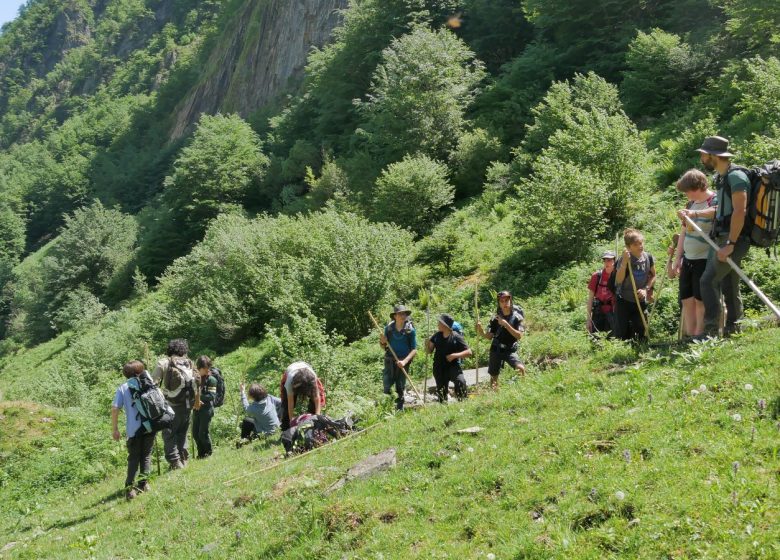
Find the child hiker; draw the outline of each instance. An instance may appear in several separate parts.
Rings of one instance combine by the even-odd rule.
[[[268,394],[267,390],[261,385],[253,382],[249,387],[248,393],[253,402],[250,403],[245,392],[245,385],[241,382],[240,390],[242,405],[246,415],[241,426],[241,444],[247,443],[261,434],[270,435],[276,432],[280,425],[279,413],[281,409],[281,399]]]
[[[198,397],[193,406],[194,411],[193,416],[192,431],[197,451],[197,458],[201,459],[211,456],[213,449],[209,431],[210,424],[214,414],[214,403],[217,393],[218,380],[212,373],[212,362],[208,356],[202,355],[196,361],[197,370],[200,377]]]
[[[625,229],[624,234],[625,249],[615,265],[616,306],[615,315],[615,336],[622,340],[636,340],[643,341],[647,339],[648,334],[645,327],[647,319],[646,312],[649,298],[648,294],[654,284],[656,277],[656,273],[653,256],[644,251],[644,237],[637,229]]]
[[[450,380],[454,383],[456,396],[460,401],[467,397],[467,387],[460,360],[472,355],[472,351],[467,345],[463,336],[453,330],[454,322],[453,317],[447,314],[442,314],[438,320],[438,331],[426,341],[426,348],[429,353],[434,352],[433,370],[436,383],[436,392],[440,403],[446,404],[448,400],[448,391]]]

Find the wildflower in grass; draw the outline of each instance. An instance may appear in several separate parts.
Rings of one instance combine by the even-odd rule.
[[[741,414],[737,413],[733,413],[732,418],[733,420],[738,422],[742,420]]]
[[[752,384],[748,383],[746,383],[744,387],[744,388],[746,391],[750,391],[754,389],[753,388]]]
[[[492,553],[488,553],[486,556],[487,560],[494,560],[496,559],[496,555]]]
[[[764,399],[759,399],[757,404],[759,412],[764,412],[766,409],[766,400]]]
[[[620,501],[623,501],[625,498],[625,493],[622,491],[618,490],[615,494],[615,498]]]
[[[652,404],[653,401],[653,397],[651,393],[648,393],[648,403],[651,404]]]
[[[627,449],[623,451],[623,457],[626,462],[629,463],[631,462],[631,454],[630,450]]]
[[[738,472],[740,465],[739,461],[734,461],[732,464],[732,469],[735,475]]]
[[[702,394],[703,393],[707,391],[707,387],[705,384],[701,384],[699,388],[699,390]]]
[[[578,402],[581,398],[581,397],[580,393],[575,393],[575,398]]]
[[[697,389],[692,389],[691,392],[691,396],[695,397],[696,396],[700,393],[699,392]]]

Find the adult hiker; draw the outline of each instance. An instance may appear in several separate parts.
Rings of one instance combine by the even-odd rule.
[[[246,415],[241,426],[241,444],[247,443],[261,434],[272,435],[280,426],[281,399],[268,394],[264,386],[253,382],[249,387],[248,393],[253,402],[248,401],[244,384],[240,383],[241,402]]]
[[[128,455],[127,475],[125,482],[126,499],[133,500],[139,492],[143,492],[149,489],[148,479],[151,473],[151,462],[155,436],[154,431],[147,431],[143,428],[141,416],[133,405],[133,397],[128,383],[133,379],[143,376],[150,377],[142,362],[136,360],[124,364],[123,373],[127,381],[117,388],[112,404],[111,414],[112,430],[112,436],[115,441],[122,439],[118,427],[119,410],[124,409],[126,418],[126,444]],[[140,466],[140,474],[138,486],[134,486],[135,478]]]
[[[648,336],[646,311],[650,292],[655,282],[656,272],[653,256],[644,251],[644,237],[638,230],[629,228],[624,231],[624,240],[625,248],[622,255],[615,264],[615,328],[614,333],[616,337],[622,340],[646,340]]]
[[[723,295],[727,312],[724,335],[729,335],[738,329],[738,321],[742,318],[743,312],[739,276],[725,260],[729,257],[738,267],[749,250],[749,222],[747,218],[747,207],[751,192],[751,183],[743,168],[735,167],[731,161],[733,154],[729,152],[729,141],[725,138],[717,136],[706,137],[699,150],[701,163],[709,171],[715,171],[714,184],[717,191],[718,205],[710,236],[720,248],[717,252],[713,250],[709,250],[706,266],[701,278],[701,295],[704,307],[703,329],[706,336],[718,336],[721,294]]]
[[[417,353],[416,332],[410,319],[411,311],[403,305],[395,305],[390,316],[391,322],[386,325],[379,339],[380,346],[385,350],[383,376],[383,392],[389,396],[394,386],[398,397],[395,402],[397,411],[403,410],[406,381],[402,368],[406,369],[408,374],[409,366]],[[398,359],[396,360],[388,347],[389,344]]]
[[[194,403],[196,384],[196,377],[194,364],[187,356],[189,350],[187,341],[183,339],[174,339],[169,341],[166,353],[167,357],[158,361],[152,375],[153,380],[158,384],[174,412],[174,420],[171,428],[162,430],[165,457],[172,470],[185,467],[189,456],[187,445],[187,434],[189,430],[191,410]]]
[[[518,342],[525,332],[523,314],[514,304],[511,292],[502,290],[497,297],[497,307],[495,316],[490,320],[488,331],[485,332],[480,321],[476,322],[476,331],[478,335],[491,341],[488,363],[488,373],[491,379],[491,388],[498,389],[498,377],[502,367],[505,362],[521,375],[525,375],[525,367],[517,353]]]
[[[442,314],[438,320],[438,331],[426,341],[426,348],[429,353],[434,351],[433,370],[436,386],[436,392],[440,403],[446,404],[448,400],[448,391],[450,382],[454,383],[456,399],[463,400],[467,395],[467,386],[461,366],[461,360],[466,357],[471,356],[472,352],[466,343],[464,337],[453,329],[455,321],[449,314]]]
[[[218,373],[214,371],[211,360],[208,356],[202,355],[196,360],[196,366],[199,376],[199,390],[193,408],[193,414],[192,431],[196,446],[197,453],[196,458],[201,459],[211,456],[213,449],[209,431],[210,424],[214,414],[218,382],[217,377]]]
[[[614,295],[608,286],[610,278],[613,273],[616,256],[614,252],[608,251],[601,255],[603,266],[602,270],[593,273],[588,284],[588,297],[586,307],[586,331],[591,334],[601,332],[610,335],[614,327]]]
[[[701,279],[706,267],[710,248],[702,235],[710,235],[717,206],[717,194],[708,188],[707,177],[697,169],[691,169],[684,173],[676,183],[676,189],[685,194],[688,200],[686,206],[677,213],[683,222],[676,249],[676,256],[668,277],[679,277],[679,294],[682,311],[683,330],[688,337],[700,336],[704,331],[704,306],[701,293]],[[691,218],[701,229],[703,234],[698,232],[686,222],[685,217]]]
[[[281,429],[286,430],[290,428],[291,421],[295,416],[295,406],[305,401],[308,403],[306,411],[310,414],[320,414],[325,402],[325,395],[323,386],[310,364],[300,361],[289,365],[283,374],[280,385],[280,393],[282,413],[281,424]]]

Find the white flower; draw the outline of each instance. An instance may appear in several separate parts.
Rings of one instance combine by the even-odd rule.
[[[623,501],[625,498],[625,493],[622,491],[618,490],[615,494],[615,498],[620,501]]]
[[[744,387],[744,388],[746,391],[750,391],[754,389],[753,388],[752,384],[748,383],[746,383]]]
[[[707,387],[705,384],[701,384],[699,388],[699,390],[702,394],[703,393],[707,391]]]
[[[698,395],[699,393],[699,391],[695,389],[692,389],[691,391],[691,395],[694,397]]]
[[[742,420],[741,414],[737,413],[733,413],[732,418],[733,420],[738,422]]]
[[[496,555],[492,553],[488,553],[486,556],[487,560],[494,560],[496,559]]]
[[[575,393],[575,398],[578,402],[581,398],[581,397],[580,393]]]
[[[467,450],[469,453],[473,453],[474,451],[475,450],[471,447],[468,447]]]
[[[457,460],[458,457],[457,454],[453,454],[451,457],[452,460]]]

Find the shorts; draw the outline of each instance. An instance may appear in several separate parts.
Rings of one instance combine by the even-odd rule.
[[[679,282],[679,296],[681,300],[688,299],[692,297],[699,301],[702,301],[700,285],[700,281],[706,267],[707,259],[701,259],[689,260],[684,258],[682,264]]]
[[[515,369],[517,365],[524,365],[520,359],[516,351],[511,348],[511,347],[505,350],[498,349],[500,348],[491,347],[489,355],[488,370],[488,374],[492,376],[496,376],[499,374],[504,363]]]

